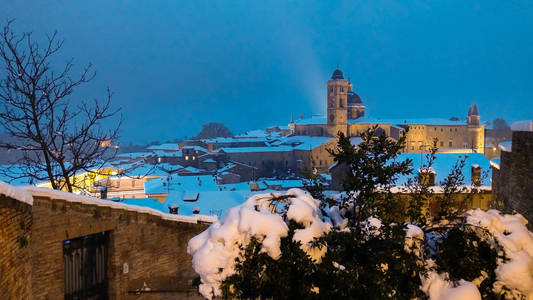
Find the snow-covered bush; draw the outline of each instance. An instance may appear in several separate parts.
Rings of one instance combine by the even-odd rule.
[[[410,174],[409,161],[395,162],[396,155],[405,140],[394,141],[382,136],[375,136],[375,129],[362,134],[363,141],[356,150],[345,136],[340,135],[338,147],[331,151],[338,163],[346,164],[349,171],[344,185],[345,191],[324,204],[312,197],[310,193],[297,189],[291,189],[285,194],[266,194],[253,196],[243,204],[232,209],[220,220],[211,225],[207,230],[189,241],[188,251],[193,257],[193,268],[201,277],[200,293],[207,298],[218,296],[239,298],[294,299],[420,299],[424,298],[435,299],[533,299],[533,234],[527,230],[525,219],[519,215],[503,215],[496,211],[471,210],[459,216],[452,214],[459,211],[452,201],[447,202],[446,212],[435,219],[428,219],[421,213],[428,190],[419,186],[409,201],[415,204],[406,211],[398,199],[390,191],[398,174]],[[445,196],[453,200],[453,193],[462,182],[459,168],[454,168],[447,181],[451,192]]]

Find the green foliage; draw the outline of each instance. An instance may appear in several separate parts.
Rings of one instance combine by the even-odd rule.
[[[358,228],[360,223],[373,215],[386,223],[390,223],[401,213],[400,209],[399,200],[390,193],[390,188],[396,181],[398,175],[406,175],[412,173],[410,160],[400,161],[395,160],[405,144],[405,135],[398,140],[391,139],[382,134],[376,136],[378,127],[374,126],[361,134],[362,141],[356,147],[350,143],[350,139],[341,132],[338,133],[338,144],[336,148],[328,150],[338,164],[348,166],[348,171],[342,183],[345,191],[355,191],[352,199],[345,199],[340,205],[344,207],[351,207],[350,225]]]
[[[254,236],[246,247],[240,246],[241,252],[241,256],[237,258],[235,267],[236,273],[224,280],[221,287],[225,298],[231,297],[245,299],[254,299],[258,298],[275,299],[311,299],[315,296],[312,290],[313,285],[312,277],[316,269],[316,267],[311,259],[305,252],[300,249],[300,243],[292,240],[295,230],[303,227],[292,221],[289,224],[289,235],[281,240],[281,248],[282,253],[279,259],[275,260],[270,257],[267,253],[261,252],[261,241]]]
[[[383,228],[380,234],[374,235],[365,231],[364,239],[355,239],[352,232],[343,232],[333,231],[324,238],[328,246],[328,251],[320,264],[316,277],[316,285],[320,290],[320,299],[359,299],[363,298],[374,299],[410,299],[423,296],[422,291],[418,288],[421,284],[419,274],[423,273],[423,266],[418,258],[414,253],[405,251],[405,226],[388,226]]]
[[[306,181],[304,181],[304,187],[313,197],[314,198],[323,201],[324,203],[325,199],[323,192],[324,192],[326,187],[326,183],[324,179],[321,175],[316,172],[307,172],[303,174],[306,179]]]
[[[447,177],[439,183],[443,190],[444,191],[436,196],[436,200],[439,204],[439,209],[437,217],[445,219],[453,219],[455,218],[465,211],[472,199],[473,193],[467,193],[467,188],[464,184],[464,175],[462,171],[465,166],[466,158],[465,156],[455,163]],[[475,188],[471,190],[475,193]]]
[[[482,295],[483,299],[498,299],[491,289],[496,279],[494,270],[497,266],[497,260],[498,256],[496,248],[490,245],[486,240],[479,237],[480,233],[476,233],[474,230],[481,231],[486,236],[490,235],[486,232],[479,228],[473,228],[469,226],[459,225],[445,231],[436,242],[433,249],[428,249],[428,253],[433,251],[434,255],[428,254],[435,259],[438,273],[448,272],[451,281],[456,282],[462,279],[472,281],[481,276],[487,277],[482,282],[479,288]]]
[[[429,178],[421,176],[425,174],[429,176],[436,158],[436,153],[438,150],[437,144],[438,140],[434,139],[431,147],[425,157],[425,162],[421,165],[418,178],[408,178],[406,191],[409,193],[409,204],[406,209],[409,222],[423,225],[427,223],[429,215],[429,206],[430,200],[433,195],[433,191],[430,189],[427,181]],[[427,213],[423,214],[424,208]]]

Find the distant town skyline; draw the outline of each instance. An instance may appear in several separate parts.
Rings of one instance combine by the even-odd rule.
[[[517,1],[407,1],[396,3],[392,1],[343,1],[334,3],[315,1],[300,3],[277,1],[256,2],[164,1],[153,2],[95,1],[88,2],[8,0],[0,3],[1,20],[16,19],[13,28],[16,32],[31,31],[39,40],[55,30],[65,42],[57,62],[74,57],[77,69],[91,62],[98,74],[94,81],[76,92],[77,98],[103,97],[107,85],[114,91],[114,106],[122,108],[125,120],[122,127],[122,143],[144,143],[192,136],[199,132],[202,124],[213,121],[224,123],[235,133],[275,125],[288,125],[291,116],[325,114],[326,82],[337,65],[351,81],[366,105],[368,115],[379,118],[454,117],[465,118],[470,104],[477,103],[482,122],[501,117],[510,122],[533,117],[533,1]]]

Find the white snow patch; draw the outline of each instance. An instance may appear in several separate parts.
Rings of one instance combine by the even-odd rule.
[[[446,280],[447,274],[440,275],[434,271],[428,273],[427,278],[422,278],[422,285],[421,289],[428,295],[430,300],[474,300],[481,299],[481,295],[478,289],[474,283],[468,281],[462,280],[459,281],[457,286],[454,287],[450,281]]]
[[[33,199],[32,195],[26,192],[22,189],[19,187],[15,187],[6,183],[2,181],[0,181],[0,194],[4,195],[5,196],[19,201],[24,202],[30,205],[33,205]]]

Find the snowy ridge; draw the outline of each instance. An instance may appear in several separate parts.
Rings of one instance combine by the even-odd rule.
[[[174,221],[190,223],[207,222],[211,223],[217,220],[217,216],[212,216],[197,215],[195,216],[186,216],[170,214],[167,214],[155,209],[141,206],[124,204],[125,203],[118,203],[108,200],[104,200],[92,197],[84,196],[46,188],[41,188],[30,186],[22,188],[25,193],[31,196],[42,197],[53,199],[57,199],[72,202],[98,206],[103,207],[108,207],[154,215],[161,217],[162,219]]]
[[[5,196],[19,201],[24,202],[30,205],[33,205],[33,199],[32,195],[28,193],[19,187],[15,187],[6,183],[2,181],[0,181],[0,194],[4,195]]]

